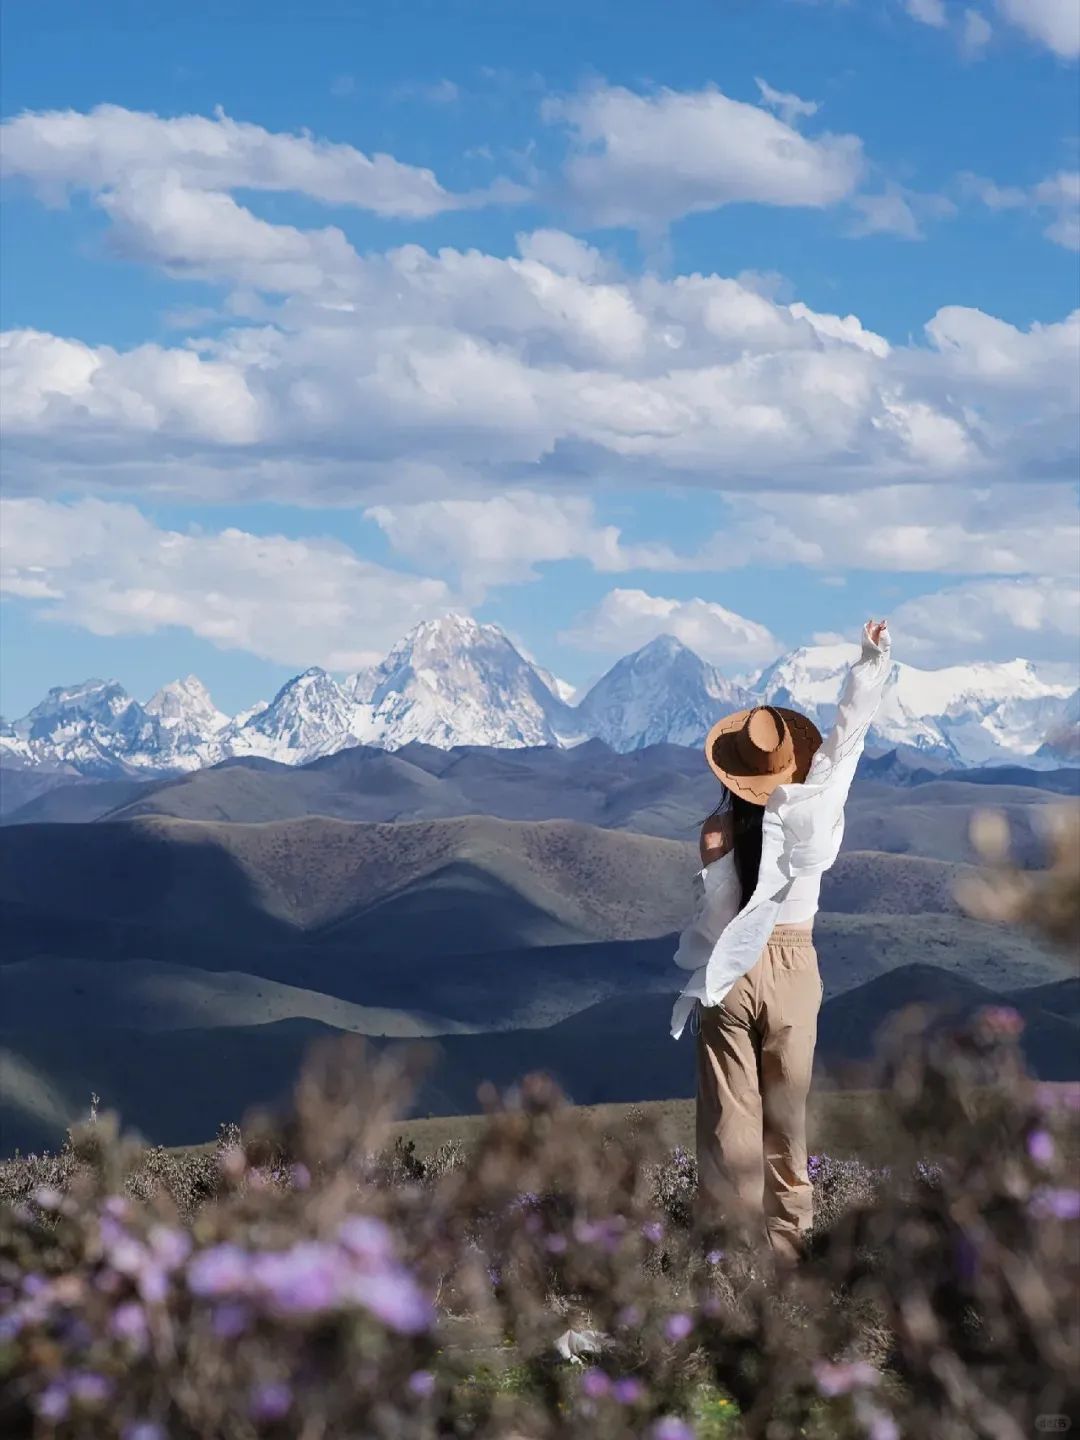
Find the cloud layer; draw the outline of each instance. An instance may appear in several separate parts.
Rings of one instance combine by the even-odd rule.
[[[332,539],[297,540],[280,535],[259,536],[232,527],[216,533],[169,531],[155,526],[133,506],[88,499],[71,505],[26,499],[3,501],[0,518],[5,542],[0,591],[36,604],[44,618],[71,623],[102,636],[155,634],[177,626],[225,650],[243,650],[279,664],[345,670],[373,662],[415,622],[442,613],[457,602],[444,583],[395,572],[362,559]]]

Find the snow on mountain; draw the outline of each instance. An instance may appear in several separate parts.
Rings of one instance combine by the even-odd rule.
[[[573,705],[578,694],[577,687],[555,675],[545,668],[534,663],[533,668],[553,695],[567,705]]]
[[[1030,661],[1015,660],[1007,662],[983,662],[928,671],[896,661],[868,740],[880,747],[908,746],[965,768],[1034,757],[1049,733],[1062,723],[1071,688],[1041,679]],[[831,723],[844,675],[859,653],[857,645],[840,644],[805,647],[781,658],[761,674],[752,688],[762,699],[804,710],[825,731]]]
[[[73,687],[55,687],[26,716],[9,726],[10,734],[0,736],[0,757],[11,763],[52,768],[68,768],[85,775],[114,776],[159,766],[164,741],[159,723],[114,680],[91,679]]]
[[[744,689],[727,678],[671,635],[662,635],[618,662],[590,690],[573,713],[582,733],[603,739],[616,750],[626,751],[661,742],[685,745],[701,745],[710,726],[724,714],[754,702]]]
[[[1041,758],[1050,763],[1076,765],[1080,759],[1080,689],[1076,689],[1066,702],[1062,714],[1058,716],[1036,753]]]
[[[255,755],[289,764],[301,763],[358,743],[363,737],[359,731],[366,729],[366,713],[326,671],[314,666],[287,682],[269,704],[228,724],[216,734],[205,748],[206,758],[212,763],[228,757]]]
[[[567,708],[534,665],[523,657],[500,628],[455,613],[419,624],[393,648],[381,665],[351,678],[346,687],[370,706],[370,724],[364,739],[394,749],[413,740],[444,747],[463,745],[514,747],[559,744],[559,725]]]
[[[273,698],[229,719],[214,704],[204,685],[193,676],[166,685],[142,705],[114,681],[91,680],[77,686],[55,689],[23,719],[0,725],[0,762],[102,776],[184,772],[231,757],[258,756],[295,765],[359,743],[394,749],[415,740],[442,747],[572,745],[596,736],[621,752],[660,742],[697,746],[718,716],[761,700],[792,704],[828,729],[847,668],[859,653],[855,645],[814,646],[796,650],[770,665],[748,688],[728,678],[671,636],[662,636],[618,662],[573,706],[570,687],[524,657],[500,628],[456,614],[418,625],[380,662],[339,682],[320,668],[309,669],[286,683]],[[880,749],[908,748],[948,766],[1023,762],[1037,767],[1076,762],[1080,691],[1022,660],[925,670],[900,662],[895,665],[869,742]]]
[[[198,768],[204,761],[207,743],[230,723],[230,717],[215,706],[208,690],[197,677],[190,675],[185,679],[170,682],[155,693],[143,708],[159,725],[163,742],[160,764],[186,769]]]

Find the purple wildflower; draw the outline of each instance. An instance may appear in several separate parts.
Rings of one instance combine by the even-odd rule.
[[[45,1387],[34,1402],[36,1411],[42,1418],[52,1421],[61,1421],[67,1415],[70,1405],[69,1389],[61,1382],[55,1381]]]
[[[47,1289],[48,1282],[40,1274],[32,1272],[26,1275],[22,1281],[22,1291],[24,1295],[31,1298],[39,1295]]]
[[[650,1432],[651,1440],[694,1440],[695,1432],[692,1426],[682,1419],[672,1416],[666,1416],[656,1421]]]
[[[126,1425],[122,1432],[122,1440],[167,1440],[166,1434],[163,1428],[155,1422],[147,1420],[137,1420]]]
[[[140,1273],[147,1261],[147,1252],[139,1242],[122,1232],[115,1241],[106,1244],[106,1251],[111,1268],[124,1276],[135,1277]]]
[[[665,1321],[664,1332],[668,1340],[673,1343],[677,1343],[687,1338],[691,1333],[694,1327],[693,1319],[685,1313],[674,1313]]]
[[[718,1265],[725,1258],[725,1252],[720,1249],[713,1249],[708,1252],[706,1256],[707,1263],[712,1266]]]
[[[204,1250],[193,1258],[188,1267],[187,1284],[193,1294],[205,1297],[231,1295],[243,1292],[249,1282],[250,1258],[246,1252],[234,1244],[224,1243]]]
[[[104,1214],[115,1220],[122,1221],[130,1217],[131,1211],[131,1205],[126,1196],[114,1195],[107,1196],[102,1205]]]
[[[211,1327],[215,1336],[222,1339],[234,1339],[244,1333],[249,1327],[251,1320],[251,1309],[242,1302],[228,1301],[215,1307],[212,1314]]]
[[[128,1302],[118,1307],[113,1313],[110,1324],[111,1332],[118,1338],[140,1347],[145,1343],[147,1332],[146,1316],[142,1306],[135,1302]]]
[[[250,1418],[256,1422],[272,1422],[280,1420],[288,1413],[292,1405],[292,1394],[288,1385],[280,1381],[261,1383],[253,1388],[249,1402],[248,1411]]]
[[[639,1402],[644,1396],[644,1387],[641,1381],[634,1377],[625,1377],[615,1381],[612,1392],[615,1400],[621,1404],[628,1405],[633,1405]]]
[[[95,1372],[80,1372],[72,1377],[70,1388],[72,1396],[81,1403],[92,1405],[103,1404],[111,1395],[113,1387],[108,1378]]]
[[[253,1258],[251,1265],[251,1280],[273,1309],[281,1313],[298,1315],[315,1313],[333,1308],[340,1298],[342,1277],[340,1257],[327,1246],[317,1242],[305,1241],[296,1244],[286,1251],[261,1254]]]
[[[808,1158],[807,1167],[808,1177],[812,1183],[816,1181],[823,1167],[824,1157],[818,1154],[811,1154]]]
[[[660,1244],[664,1236],[664,1226],[658,1221],[650,1221],[642,1225],[641,1232],[645,1239],[654,1244]]]
[[[429,1328],[433,1318],[431,1304],[411,1275],[401,1267],[378,1274],[356,1277],[350,1288],[352,1297],[391,1329],[403,1334],[421,1333]]]
[[[291,1187],[296,1190],[305,1191],[310,1187],[311,1180],[310,1171],[303,1163],[294,1163],[290,1169],[289,1176]]]
[[[642,1310],[637,1306],[632,1304],[622,1308],[616,1317],[616,1323],[620,1328],[633,1329],[640,1327],[643,1322],[644,1316]]]
[[[17,1337],[23,1328],[25,1323],[23,1315],[15,1309],[11,1309],[4,1313],[0,1314],[0,1344],[9,1342]]]
[[[611,1390],[611,1381],[609,1376],[599,1369],[588,1369],[582,1379],[582,1391],[590,1399],[595,1400],[607,1396]]]
[[[168,1293],[168,1279],[164,1270],[153,1264],[145,1264],[137,1278],[137,1287],[141,1298],[148,1304],[162,1304],[166,1298]]]
[[[868,1407],[864,1418],[867,1432],[867,1440],[900,1440],[900,1431],[895,1421],[891,1416],[875,1407]]]
[[[149,1234],[149,1246],[156,1262],[164,1271],[172,1271],[180,1268],[186,1260],[191,1250],[191,1242],[189,1237],[184,1231],[163,1225],[154,1225]]]
[[[564,1235],[554,1234],[547,1237],[545,1244],[545,1248],[552,1254],[563,1254],[567,1249],[567,1241]]]
[[[869,1388],[876,1385],[880,1377],[878,1370],[868,1361],[835,1362],[817,1361],[814,1367],[815,1377],[819,1391],[824,1397],[831,1398],[849,1393],[854,1389]]]
[[[63,1197],[60,1191],[50,1186],[41,1186],[34,1192],[33,1201],[40,1209],[51,1212],[61,1209]]]
[[[435,1376],[428,1370],[420,1370],[413,1373],[410,1377],[408,1383],[409,1390],[415,1395],[422,1398],[427,1398],[433,1394],[436,1384]]]
[[[354,1215],[347,1218],[340,1225],[337,1233],[340,1244],[355,1258],[376,1265],[383,1265],[392,1254],[393,1245],[391,1232],[384,1222],[374,1217]]]
[[[1030,1203],[1031,1212],[1039,1218],[1055,1218],[1061,1220],[1075,1220],[1080,1218],[1080,1190],[1069,1188],[1044,1187],[1034,1193]]]
[[[1036,1129],[1027,1136],[1027,1145],[1028,1153],[1033,1162],[1042,1167],[1048,1167],[1052,1164],[1055,1157],[1055,1146],[1052,1136],[1044,1129]]]

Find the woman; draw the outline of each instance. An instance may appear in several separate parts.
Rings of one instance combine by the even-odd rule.
[[[700,1218],[706,1226],[733,1207],[763,1221],[777,1259],[796,1261],[812,1220],[812,1190],[807,1171],[805,1117],[822,989],[811,935],[822,873],[834,863],[843,834],[843,809],[865,738],[892,666],[886,621],[869,621],[863,631],[861,656],[848,673],[831,735],[824,741],[810,719],[784,707],[762,706],[726,717],[713,727],[706,741],[706,758],[726,790],[720,804],[702,826],[696,914],[680,939],[675,963],[694,972],[676,1002],[671,1029],[677,1038],[693,1012],[697,1021],[697,1136]]]

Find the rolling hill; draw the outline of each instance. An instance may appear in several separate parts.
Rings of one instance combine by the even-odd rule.
[[[0,1123],[6,1150],[55,1144],[68,1120],[84,1113],[92,1089],[106,1106],[119,1106],[130,1126],[162,1144],[193,1144],[209,1138],[222,1120],[239,1118],[251,1107],[283,1100],[310,1044],[339,1032],[313,1019],[290,1019],[262,1025],[149,1032],[138,1029],[88,1029],[73,1043],[56,1030],[0,1034]],[[552,1026],[491,1034],[457,1034],[422,1044],[430,1066],[413,1108],[419,1114],[473,1113],[480,1084],[487,1079],[504,1089],[534,1069],[552,1072],[575,1103],[588,1104],[682,1097],[693,1093],[693,1055],[690,1043],[676,1044],[665,1034],[670,994],[615,996]],[[931,965],[907,964],[826,1002],[819,1021],[818,1064],[822,1072],[856,1072],[864,1083],[871,1044],[900,1010],[913,1003],[926,1007],[927,1024],[963,1016],[986,1004],[1015,1003],[1027,1021],[1024,1042],[1034,1073],[1049,1080],[1073,1078],[1080,1031],[1077,1021],[1043,1008],[1037,997],[996,992]],[[374,1049],[397,1051],[416,1042],[372,1039]]]

